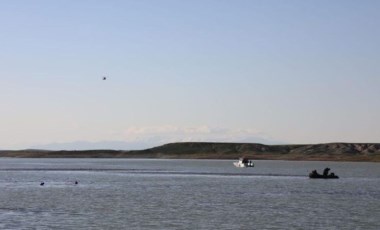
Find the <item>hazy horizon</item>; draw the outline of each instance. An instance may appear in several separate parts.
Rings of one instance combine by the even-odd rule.
[[[349,0],[323,1],[299,0],[280,1],[238,0],[177,1],[173,0],[109,1],[6,1],[0,2],[0,47],[0,93],[0,149],[26,149],[38,146],[59,146],[72,143],[88,143],[130,147],[139,146],[151,147],[170,142],[194,141],[243,142],[302,144],[341,142],[380,143],[380,91],[378,87],[380,83],[380,1],[361,1]]]

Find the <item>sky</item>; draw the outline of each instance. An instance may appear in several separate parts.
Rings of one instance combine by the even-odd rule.
[[[322,0],[318,1],[306,0],[158,0],[79,0],[54,1],[2,0],[0,7],[0,149],[21,149],[34,148],[57,149],[91,149],[96,148],[141,149],[171,142],[193,141],[246,142],[269,144],[308,144],[342,142],[380,143],[380,0]]]

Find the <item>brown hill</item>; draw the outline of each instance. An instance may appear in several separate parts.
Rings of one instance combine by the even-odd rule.
[[[318,144],[296,145],[269,145],[250,143],[213,143],[191,142],[186,142],[184,143],[173,143],[164,145],[146,150],[140,151],[146,154],[152,154],[158,156],[169,158],[201,158],[224,159],[235,159],[239,157],[244,156],[254,159],[272,159],[295,160],[336,160],[359,161],[380,161],[380,144],[360,143],[338,143]]]
[[[0,151],[0,157],[36,157],[59,158],[84,157],[93,158],[177,158],[200,159],[237,159],[238,157],[245,156],[254,159],[298,160],[321,160],[344,161],[367,161],[380,162],[380,144],[370,143],[337,143],[317,144],[295,145],[269,145],[250,143],[223,143],[201,142],[184,142],[180,143],[172,143],[144,150],[125,151],[109,150],[64,151],[31,150],[9,151]]]

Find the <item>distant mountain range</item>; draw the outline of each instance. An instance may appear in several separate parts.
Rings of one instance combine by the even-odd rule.
[[[86,141],[76,141],[74,142],[52,143],[43,145],[39,145],[31,146],[32,149],[56,150],[79,150],[98,149],[102,149],[125,150],[140,150],[145,149],[149,147],[156,146],[154,145],[148,145],[146,142],[142,141],[135,141],[131,142],[123,141],[100,141],[96,142]]]
[[[374,143],[338,143],[316,144],[292,145],[268,145],[252,143],[227,143],[205,142],[183,142],[179,143],[172,143],[152,148],[141,150],[111,150],[107,149],[66,151],[64,150],[55,151],[49,150],[38,150],[34,149],[13,151],[11,150],[4,150],[0,151],[0,157],[33,157],[62,158],[66,157],[97,158],[151,158],[206,159],[236,159],[243,156],[253,159],[292,160],[321,160],[344,161],[367,161],[380,162],[380,144]]]

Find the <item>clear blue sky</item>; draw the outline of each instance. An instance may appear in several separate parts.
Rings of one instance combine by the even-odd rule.
[[[174,141],[215,141],[277,143],[374,142],[380,142],[380,1],[320,0],[257,1],[253,0],[179,0],[89,1],[38,1],[5,0],[0,2],[0,149],[19,149],[46,146],[60,148],[58,144],[68,143],[65,148],[80,148],[73,143],[86,142],[88,147],[126,148],[147,147]],[[109,76],[105,82],[101,79],[103,75]],[[123,147],[115,146],[124,142]]]

